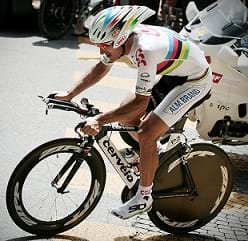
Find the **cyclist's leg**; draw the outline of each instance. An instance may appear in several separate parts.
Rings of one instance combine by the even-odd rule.
[[[159,162],[156,143],[159,137],[163,134],[181,118],[192,106],[198,102],[208,94],[211,88],[212,84],[212,78],[211,73],[205,72],[202,78],[198,80],[187,81],[181,85],[178,85],[169,92],[164,98],[157,108],[155,108],[154,112],[150,112],[141,123],[138,133],[139,142],[140,146],[140,184],[146,187],[151,186],[153,181],[156,170]]]
[[[148,114],[142,122],[138,134],[140,149],[140,187],[136,195],[121,207],[117,209],[113,209],[112,213],[122,218],[129,218],[141,212],[148,211],[152,203],[151,191],[146,196],[146,201],[139,191],[143,187],[149,187],[151,188],[155,172],[158,165],[158,158],[156,142],[158,138],[180,119],[191,107],[205,97],[210,90],[212,85],[212,77],[209,69],[209,71],[203,77],[198,80],[185,82],[184,84],[177,86],[168,94],[154,111]]]
[[[152,185],[155,173],[159,162],[158,158],[157,141],[161,135],[165,133],[169,129],[168,125],[155,114],[153,112],[149,112],[141,121],[140,129],[138,133],[138,138],[140,146],[140,166],[139,164],[141,174],[140,179],[140,185],[137,194],[125,204],[119,208],[110,210],[113,214],[124,219],[129,218],[139,213],[149,210],[152,204],[152,198],[151,193]],[[167,82],[164,79],[164,92],[168,92],[168,89],[172,89],[176,86],[182,84],[181,78],[177,83],[176,80]],[[168,93],[164,93],[165,96]]]
[[[139,188],[135,196],[119,208],[112,209],[111,213],[121,218],[126,219],[143,212],[149,211],[152,205],[153,200],[151,195],[153,179],[154,179],[155,172],[158,166],[158,161],[157,140],[163,133],[167,131],[169,127],[157,116],[151,111],[145,118],[142,122],[139,129],[138,134],[140,149],[140,166],[139,164],[140,172],[140,183]]]
[[[140,184],[143,186],[149,186],[152,184],[156,169],[157,169],[158,164],[159,160],[158,161],[157,141],[161,135],[168,131],[169,127],[165,122],[160,119],[157,115],[152,112],[150,112],[142,122],[140,126],[140,129],[138,133],[139,137],[140,151],[140,174],[141,172],[140,180]]]

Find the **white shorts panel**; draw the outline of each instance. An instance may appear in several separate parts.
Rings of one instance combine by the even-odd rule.
[[[181,85],[176,87],[171,91],[169,93],[155,109],[154,113],[170,127],[174,125],[178,120],[184,116],[193,105],[199,101],[211,90],[212,84],[212,75],[210,69],[207,74],[202,80],[189,81]]]

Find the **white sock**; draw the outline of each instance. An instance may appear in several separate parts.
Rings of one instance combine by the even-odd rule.
[[[140,185],[136,195],[129,200],[128,202],[124,203],[121,207],[117,208],[111,209],[111,213],[120,218],[125,219],[129,218],[140,213],[148,211],[152,206],[153,200],[151,195],[152,191],[152,185],[150,186],[145,187]]]
[[[152,188],[153,184],[149,186],[145,186],[139,185],[139,187],[138,191],[140,195],[145,196],[150,196],[152,192]]]

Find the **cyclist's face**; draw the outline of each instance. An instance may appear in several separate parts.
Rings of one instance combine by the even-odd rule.
[[[113,49],[112,45],[102,44],[97,44],[97,47],[101,48],[100,49],[100,53],[102,54],[106,54],[110,60],[110,62],[113,62],[117,60],[121,57],[122,51],[122,47],[114,48]]]

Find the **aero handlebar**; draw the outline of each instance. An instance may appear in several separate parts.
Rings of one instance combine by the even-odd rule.
[[[99,109],[95,108],[94,105],[88,103],[88,99],[84,98],[81,101],[82,106],[80,106],[76,103],[75,102],[65,101],[54,99],[55,94],[53,94],[46,97],[39,96],[46,105],[47,106],[46,113],[48,113],[48,110],[53,109],[57,109],[67,111],[72,111],[78,114],[83,115],[87,118],[87,117],[91,117],[96,115],[100,113]]]

